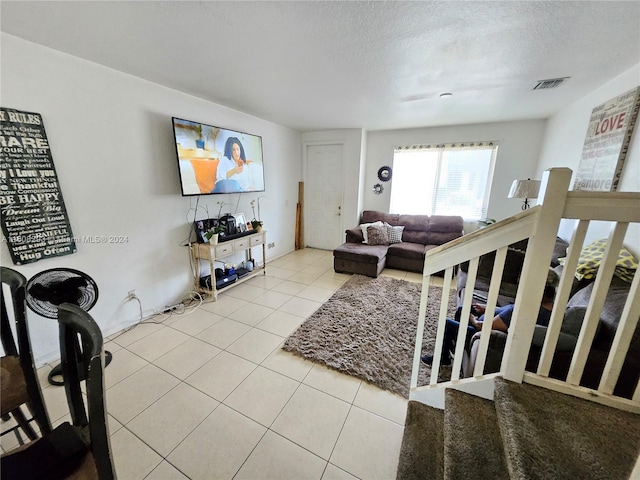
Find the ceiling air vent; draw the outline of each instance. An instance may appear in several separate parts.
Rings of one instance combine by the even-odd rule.
[[[534,86],[532,90],[550,89],[555,88],[559,86],[566,80],[571,77],[562,77],[560,78],[541,80]]]

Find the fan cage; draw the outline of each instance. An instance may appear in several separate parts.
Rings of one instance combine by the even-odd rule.
[[[32,277],[28,282],[26,288],[27,292],[26,299],[28,307],[38,314],[46,318],[57,319],[59,304],[66,302],[75,304],[87,312],[96,304],[98,297],[98,288],[96,282],[88,275],[80,271],[68,268],[55,268],[40,272]]]

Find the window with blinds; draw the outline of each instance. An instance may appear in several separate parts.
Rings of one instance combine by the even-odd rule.
[[[466,220],[479,220],[486,217],[488,203],[497,149],[497,145],[492,142],[479,142],[468,144],[398,147],[394,151],[393,173],[390,197],[390,213],[438,215],[460,215]]]

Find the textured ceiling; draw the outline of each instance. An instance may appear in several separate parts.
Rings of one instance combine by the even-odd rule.
[[[54,2],[0,2],[1,31],[302,131],[342,128],[384,129],[545,118],[640,62],[640,2],[489,1],[381,2],[185,2]],[[531,91],[538,80],[556,77],[572,77],[555,90]],[[453,98],[440,99],[442,92],[453,92]]]

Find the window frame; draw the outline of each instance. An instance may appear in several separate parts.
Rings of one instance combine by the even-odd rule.
[[[499,146],[497,142],[493,141],[484,141],[480,142],[471,142],[447,144],[423,145],[401,146],[394,148],[394,177],[391,183],[389,207],[389,213],[394,213],[405,214],[410,212],[394,212],[393,204],[394,190],[394,180],[396,180],[395,185],[397,187],[398,172],[396,168],[396,154],[409,151],[416,152],[429,151],[437,154],[435,169],[431,194],[431,200],[430,211],[426,208],[418,214],[429,215],[450,215],[450,213],[438,213],[437,209],[438,203],[442,204],[442,190],[439,186],[442,180],[443,165],[448,161],[445,157],[448,152],[457,152],[467,150],[490,150],[490,155],[489,162],[486,168],[487,169],[481,207],[478,213],[478,217],[461,215],[465,221],[476,221],[486,218],[489,205],[490,196]]]

